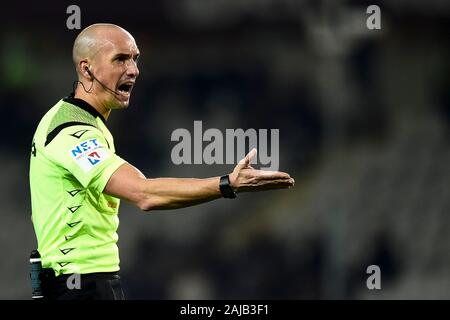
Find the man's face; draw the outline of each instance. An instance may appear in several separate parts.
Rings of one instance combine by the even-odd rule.
[[[119,109],[128,107],[131,93],[137,78],[139,74],[139,70],[137,66],[137,60],[139,56],[139,51],[133,38],[126,33],[114,31],[107,35],[107,39],[93,58],[91,71],[96,78],[106,87],[115,92],[111,92],[105,88],[95,80],[95,92],[106,109]]]

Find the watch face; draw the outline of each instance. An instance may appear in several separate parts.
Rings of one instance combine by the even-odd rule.
[[[237,196],[237,195],[230,185],[229,178],[229,177],[227,174],[226,176],[222,176],[220,179],[220,183],[219,185],[221,193],[224,198],[236,198]]]

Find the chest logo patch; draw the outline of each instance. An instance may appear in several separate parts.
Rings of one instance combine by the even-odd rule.
[[[88,172],[95,166],[96,166],[111,156],[106,148],[95,138],[84,141],[76,145],[70,150],[70,154],[73,160],[81,167],[84,172]]]

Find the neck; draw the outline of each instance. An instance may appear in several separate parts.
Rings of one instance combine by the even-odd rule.
[[[88,93],[84,90],[77,87],[75,91],[75,93],[74,97],[77,98],[84,100],[97,110],[104,118],[106,121],[111,113],[111,109],[106,108],[100,101],[99,96],[93,93]]]

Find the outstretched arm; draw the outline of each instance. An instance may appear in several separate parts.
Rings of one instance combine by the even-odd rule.
[[[147,211],[161,209],[172,209],[190,206],[209,201],[222,197],[219,187],[219,183],[220,177],[215,177],[202,179],[188,178],[162,178],[148,179],[136,168],[129,164],[124,164],[116,170],[109,180],[105,188],[104,192],[122,199],[128,200],[136,205],[142,210]],[[241,160],[229,176],[231,186],[235,192],[254,191],[273,189],[289,188],[294,185],[294,180],[285,172],[256,170],[249,165],[250,161],[256,154],[256,149],[254,149]]]

